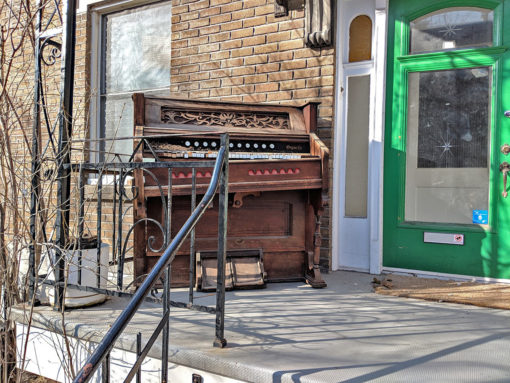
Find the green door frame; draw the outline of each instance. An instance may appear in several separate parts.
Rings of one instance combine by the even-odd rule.
[[[390,0],[388,23],[388,53],[384,180],[383,267],[429,271],[443,273],[510,279],[510,201],[501,198],[502,180],[498,164],[506,160],[499,150],[501,143],[510,141],[510,119],[502,118],[504,111],[510,109],[510,55],[508,48],[510,43],[510,0],[445,0],[441,1],[427,0]],[[409,72],[468,68],[490,66],[493,70],[491,104],[489,224],[484,226],[451,224],[404,222],[406,150],[406,131],[408,86],[407,81]],[[493,46],[488,48],[466,49],[409,55],[409,27],[410,21],[435,11],[452,7],[468,7],[494,9],[494,23]],[[465,234],[464,246],[458,246],[424,242],[423,236],[425,231]]]

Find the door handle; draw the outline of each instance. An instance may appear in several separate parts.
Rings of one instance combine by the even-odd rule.
[[[503,174],[503,190],[502,194],[504,198],[507,198],[508,194],[507,189],[507,183],[508,173],[510,170],[510,165],[509,163],[505,161],[506,162],[501,163],[499,167],[500,170]]]
[[[503,155],[508,155],[510,152],[510,145],[506,143],[500,148],[501,153],[505,154]]]

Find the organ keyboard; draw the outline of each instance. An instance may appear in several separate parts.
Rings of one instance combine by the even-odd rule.
[[[139,149],[135,157],[139,162],[157,158],[162,161],[172,161],[172,192],[173,196],[172,235],[176,233],[189,214],[192,177],[192,169],[178,165],[191,160],[197,161],[214,159],[220,144],[219,133],[228,132],[230,137],[229,196],[228,234],[227,249],[234,251],[246,251],[261,250],[268,281],[287,281],[304,279],[314,287],[324,287],[325,283],[320,273],[319,266],[321,238],[320,223],[328,198],[328,169],[329,151],[315,133],[317,104],[312,102],[300,107],[183,100],[147,97],[136,93],[133,97],[135,118],[135,136],[145,136],[151,146]],[[149,217],[161,221],[163,216],[159,185],[149,177],[135,176],[135,184],[143,191],[135,203],[135,219]],[[206,213],[196,228],[196,251],[207,252],[216,251],[217,209],[213,208]],[[183,245],[172,267],[172,280],[174,285],[188,284],[189,266],[189,246]],[[146,274],[155,263],[160,254],[151,252],[147,247],[135,246],[135,277]],[[197,168],[195,182],[197,193],[204,193],[210,181],[212,168]],[[148,225],[146,230],[135,230],[135,243],[146,243],[147,236],[154,235]],[[160,185],[168,185],[168,173],[166,169],[152,169]]]

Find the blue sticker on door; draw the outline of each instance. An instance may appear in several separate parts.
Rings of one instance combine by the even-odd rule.
[[[473,224],[488,224],[488,211],[486,210],[473,210],[472,221]]]

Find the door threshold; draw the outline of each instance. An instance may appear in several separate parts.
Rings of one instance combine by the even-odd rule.
[[[420,277],[432,277],[438,279],[446,279],[462,281],[466,281],[488,283],[503,283],[510,284],[510,279],[506,279],[485,277],[473,276],[454,274],[418,270],[398,268],[388,267],[382,267],[382,274],[387,274],[391,273],[401,275],[410,275]]]

